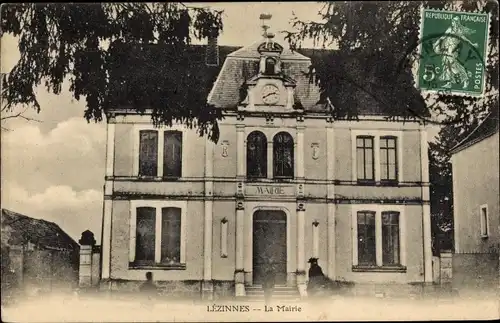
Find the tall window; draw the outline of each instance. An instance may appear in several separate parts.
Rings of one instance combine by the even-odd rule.
[[[156,212],[155,208],[149,207],[138,207],[137,210],[136,241],[135,250],[135,261],[139,263],[144,262],[153,262],[155,259],[155,234]]]
[[[395,265],[400,264],[400,252],[399,229],[399,213],[395,212],[382,212],[382,261],[383,265]]]
[[[184,267],[185,258],[184,253],[185,246],[183,241],[185,224],[181,223],[184,219],[183,209],[175,205],[183,202],[162,202],[156,201],[149,203],[146,201],[139,201],[140,205],[135,206],[136,202],[132,201],[133,205],[131,223],[130,238],[129,261],[132,265],[139,266],[152,266],[156,265],[161,266]],[[165,208],[161,204],[166,204]]]
[[[162,208],[162,219],[161,242],[161,262],[169,264],[180,263],[180,256],[181,234],[181,209],[177,208],[169,207],[167,208]]]
[[[358,257],[358,264],[363,265],[376,265],[376,259],[375,216],[374,212],[363,211],[357,213],[357,223]]]
[[[363,181],[374,181],[374,138],[370,136],[358,136],[356,139],[356,143],[357,175],[357,179]]]
[[[164,131],[164,147],[163,170],[163,176],[170,177],[182,177],[182,132],[178,131]]]
[[[273,143],[273,152],[274,158],[273,162],[274,166],[274,177],[283,178],[293,178],[294,174],[294,146],[293,137],[289,133],[285,132],[280,132],[274,136]]]
[[[140,138],[139,149],[139,175],[144,176],[157,176],[158,154],[158,132],[154,130],[141,130],[139,133]]]
[[[247,177],[252,178],[267,178],[267,138],[262,132],[258,131],[253,131],[248,135],[247,140]]]
[[[381,181],[396,181],[398,169],[397,168],[397,137],[380,137],[380,161]]]

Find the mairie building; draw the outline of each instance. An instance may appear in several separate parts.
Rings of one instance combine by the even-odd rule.
[[[219,122],[220,138],[216,143],[181,124],[161,127],[153,126],[150,115],[137,113],[124,107],[107,111],[107,149],[102,230],[101,284],[112,289],[134,289],[145,280],[146,271],[152,272],[155,281],[174,290],[188,289],[209,297],[222,294],[244,296],[250,288],[261,285],[266,266],[271,263],[275,269],[277,284],[293,288],[306,295],[308,258],[316,257],[326,276],[332,280],[357,284],[408,284],[432,282],[432,264],[428,161],[426,129],[419,121],[389,121],[369,106],[358,107],[359,120],[333,120],[331,111],[335,107],[327,101],[320,104],[320,90],[307,76],[311,62],[305,51],[292,51],[275,42],[271,36],[244,47],[227,47],[208,42],[217,59],[201,63],[217,69],[217,75],[207,94],[207,102],[224,111],[224,119]],[[198,46],[202,53],[206,46]]]

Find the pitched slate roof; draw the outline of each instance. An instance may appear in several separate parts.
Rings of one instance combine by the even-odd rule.
[[[40,219],[33,218],[5,209],[1,209],[2,225],[7,226],[11,228],[9,243],[14,245],[23,244],[30,242],[42,248],[51,248],[71,250],[79,250],[79,245],[55,223]]]
[[[454,154],[489,137],[499,131],[499,126],[498,111],[491,111],[479,125],[468,134],[465,138],[452,148],[450,152]]]
[[[236,107],[239,103],[241,99],[240,94],[240,89],[244,83],[254,76],[258,74],[259,67],[260,53],[256,50],[263,41],[260,41],[239,49],[228,55],[225,60],[211,91],[208,97],[208,103],[223,109],[231,109]],[[280,57],[283,64],[282,69],[285,75],[292,79],[296,82],[295,92],[295,96],[301,103],[305,111],[326,111],[326,104],[318,104],[320,97],[320,91],[319,87],[309,81],[309,67],[311,64],[310,58],[303,55],[298,52],[293,52],[285,47]]]
[[[155,84],[160,79],[169,78],[169,69],[176,68],[187,74],[189,79],[188,85],[194,91],[188,91],[188,95],[202,94],[197,104],[204,100],[218,108],[225,109],[235,109],[242,99],[241,94],[243,83],[257,74],[260,54],[256,51],[262,40],[243,47],[238,46],[219,46],[219,65],[209,67],[206,63],[206,45],[189,45],[184,53],[189,62],[180,67],[169,65],[169,53],[173,50],[168,45],[148,44],[131,47],[118,47],[111,53],[113,58],[112,67],[110,73],[110,82],[115,85],[109,93],[108,98],[120,97],[107,107],[112,109],[119,105],[131,104],[134,94],[127,93],[127,88],[132,88],[141,92],[152,88],[147,84]],[[295,51],[290,50],[288,46],[284,46],[281,57],[285,74],[296,81],[295,100],[300,101],[305,111],[314,112],[325,112],[330,111],[325,99],[320,97],[320,88],[312,82],[311,73],[311,61],[323,65],[338,66],[338,73],[362,74],[357,70],[365,68],[347,61],[334,50],[324,49],[299,49]],[[366,115],[379,115],[383,113],[379,104],[366,93],[353,86],[345,86],[338,90],[340,98],[344,95],[341,91],[350,91],[354,100],[349,105],[355,104],[359,114]],[[167,93],[171,96],[176,94]]]

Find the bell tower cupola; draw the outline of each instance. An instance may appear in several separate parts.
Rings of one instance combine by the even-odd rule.
[[[257,50],[261,56],[260,57],[259,74],[272,76],[273,75],[281,75],[281,63],[280,56],[283,51],[283,47],[274,41],[275,33],[268,32],[269,26],[266,22],[272,18],[272,15],[264,13],[260,15],[260,20],[262,21],[263,37],[264,39],[262,43],[258,46]]]

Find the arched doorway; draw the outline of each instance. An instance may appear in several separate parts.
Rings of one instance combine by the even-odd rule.
[[[267,260],[269,260],[274,267],[276,284],[286,284],[287,272],[287,221],[286,212],[279,210],[257,210],[253,216],[253,284],[261,285],[268,265]]]

